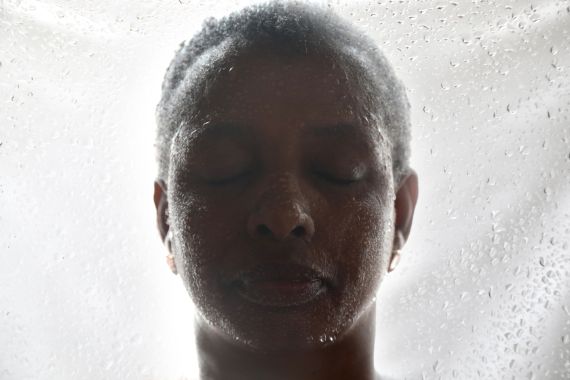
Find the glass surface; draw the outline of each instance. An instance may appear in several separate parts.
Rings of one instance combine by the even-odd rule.
[[[444,379],[457,378],[570,379],[570,3],[544,0],[531,2],[322,1],[359,26],[377,42],[407,86],[412,108],[413,135],[412,164],[420,177],[420,195],[412,231],[399,267],[385,279],[378,294],[376,368],[386,379]],[[154,158],[154,113],[164,72],[178,44],[198,30],[204,17],[219,16],[253,2],[238,1],[63,1],[0,0],[0,325],[0,379],[189,379],[197,372],[192,329],[192,305],[178,277],[172,275],[165,264],[165,250],[156,231],[152,192],[156,169]]]

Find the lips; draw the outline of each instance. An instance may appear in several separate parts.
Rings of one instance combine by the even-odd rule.
[[[296,264],[266,264],[256,266],[252,270],[240,273],[233,282],[234,288],[241,297],[248,301],[262,306],[277,307],[288,307],[306,304],[314,300],[326,290],[326,284],[325,277],[318,272],[308,267]]]

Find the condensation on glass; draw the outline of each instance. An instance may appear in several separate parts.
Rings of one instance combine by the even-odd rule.
[[[378,296],[376,366],[386,378],[463,379],[467,378],[570,379],[570,75],[570,7],[567,1],[462,2],[322,1],[354,22],[374,38],[407,86],[413,112],[413,165],[420,177],[420,198],[411,239],[404,251],[400,269],[384,282]],[[164,250],[155,231],[152,200],[154,112],[163,73],[178,43],[197,30],[203,17],[220,15],[249,3],[236,1],[112,2],[0,0],[0,243],[2,256],[0,298],[0,378],[5,379],[122,379],[183,378],[195,372],[190,304],[186,292],[163,265]]]

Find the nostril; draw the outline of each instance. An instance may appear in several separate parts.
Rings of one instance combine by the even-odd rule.
[[[302,226],[297,226],[292,232],[292,234],[296,237],[303,237],[305,234],[305,228]]]
[[[262,224],[257,226],[257,231],[260,235],[265,236],[271,235],[271,231],[266,225]]]

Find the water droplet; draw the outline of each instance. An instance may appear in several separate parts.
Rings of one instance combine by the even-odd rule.
[[[434,372],[437,372],[438,370],[439,361],[437,360],[436,360],[433,365],[432,367]]]

